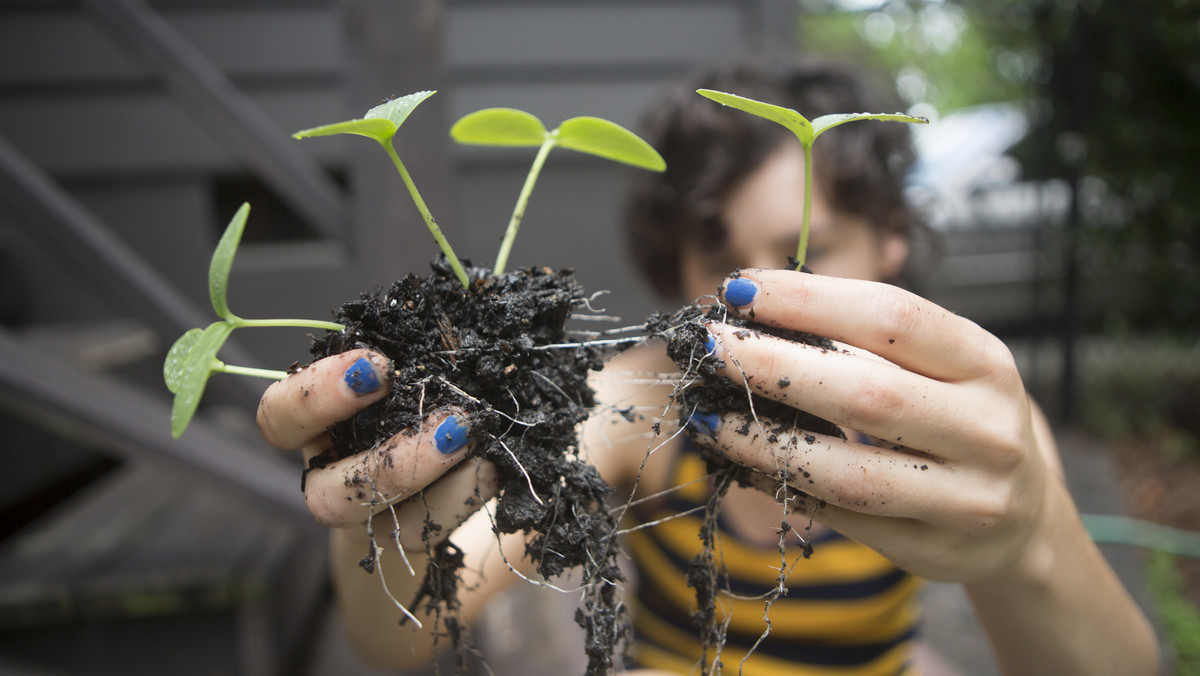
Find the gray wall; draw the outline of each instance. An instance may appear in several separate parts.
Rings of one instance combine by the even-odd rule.
[[[128,472],[151,472],[154,486],[179,480],[210,497],[246,493],[302,511],[295,490],[296,454],[274,464],[253,426],[253,401],[263,383],[224,376],[212,379],[196,424],[179,444],[166,439],[168,394],[161,382],[162,357],[179,331],[157,331],[102,283],[129,270],[90,271],[60,243],[46,243],[54,219],[30,218],[23,209],[32,193],[12,189],[16,175],[44,177],[63,192],[53,205],[78,204],[149,265],[162,288],[173,288],[208,321],[206,272],[213,245],[241,199],[254,205],[232,278],[230,306],[244,317],[326,317],[335,304],[411,271],[423,274],[435,249],[386,158],[365,138],[334,138],[297,142],[286,137],[295,130],[360,115],[382,98],[422,89],[441,90],[409,119],[396,145],[459,253],[489,265],[533,153],[452,148],[446,132],[459,115],[481,107],[511,105],[531,110],[552,126],[573,115],[600,115],[630,127],[655,89],[694,67],[766,40],[765,26],[791,33],[784,0],[729,2],[638,1],[154,0],[147,5],[220,73],[269,123],[265,133],[308,154],[345,184],[351,197],[336,236],[314,234],[241,160],[249,144],[232,142],[192,105],[182,105],[94,14],[96,8],[147,7],[139,0],[0,0],[0,138],[34,168],[0,173],[0,373],[54,374],[55,388],[35,388],[22,378],[0,381],[0,433],[8,459],[0,485],[0,510],[30,518],[17,537],[78,520],[89,511],[73,501],[45,511],[68,492],[113,494],[131,520],[130,536],[166,544],[191,526],[164,533],[138,525],[145,515],[189,513],[173,495],[161,509],[125,497],[118,480]],[[603,305],[637,323],[653,305],[624,262],[616,221],[628,170],[567,151],[552,156],[525,221],[513,264],[576,268],[587,287],[613,291]],[[322,578],[316,567],[283,593],[299,610],[266,612],[254,622],[195,619],[224,640],[239,636],[255,650],[285,663]],[[263,367],[282,368],[307,356],[304,330],[241,331],[234,337]],[[143,654],[113,639],[98,645],[95,663],[135,672],[126,662]],[[37,642],[15,639],[23,650],[0,650],[0,656],[62,669],[70,655],[25,650]],[[274,581],[296,566],[252,554],[241,563]],[[88,400],[103,408],[99,424],[61,391],[101,392]],[[231,672],[270,673],[231,665],[239,660],[209,640],[207,654]],[[127,548],[110,544],[95,551],[99,563],[134,560]],[[117,627],[114,620],[71,625],[73,640]],[[228,541],[243,541],[247,524],[235,515],[219,530]],[[324,561],[317,545],[307,543],[308,563]],[[0,595],[29,581],[16,573]],[[148,565],[146,579],[153,583],[162,571]],[[30,630],[37,640],[56,640],[52,634]],[[263,632],[281,639],[268,647]]]
[[[72,3],[0,3],[0,135],[66,189],[169,282],[202,307],[206,307],[206,260],[231,212],[219,213],[214,195],[218,180],[249,177],[245,167],[115,44],[109,35]],[[337,8],[328,3],[205,3],[163,2],[154,5],[174,28],[224,72],[283,131],[299,129],[312,119],[335,119],[345,114],[342,98],[343,40]],[[51,251],[33,246],[19,231],[8,212],[0,215],[0,242],[12,264],[4,273],[16,277],[30,291],[18,311],[25,326],[113,320],[127,315]],[[275,246],[271,253],[248,246],[239,263],[233,301],[249,315],[261,309],[259,298],[273,285],[259,276],[280,271],[294,278],[331,267],[311,244]],[[275,314],[312,310],[314,304],[283,297]],[[340,163],[341,147],[331,144],[311,148],[326,163]],[[313,298],[326,307],[338,296]]]
[[[485,106],[514,106],[528,109],[551,126],[572,115],[598,115],[634,128],[639,111],[658,87],[704,62],[719,59],[771,38],[764,26],[786,35],[792,25],[777,16],[788,3],[657,0],[634,2],[461,1],[387,4],[365,0],[207,2],[164,0],[150,3],[186,40],[211,60],[284,132],[358,115],[385,96],[402,93],[384,87],[438,88],[442,92],[414,115],[404,131],[416,136],[443,135],[458,116]],[[250,177],[242,163],[119,49],[107,33],[71,2],[0,2],[0,134],[56,180],[200,307],[206,307],[205,268],[214,240],[232,212],[219,210],[215,191],[218,180]],[[399,182],[378,150],[362,139],[319,139],[302,146],[355,187],[370,185],[370,194],[357,194],[355,220],[344,243],[319,239],[245,245],[235,270],[231,302],[245,315],[300,315],[322,317],[340,300],[409,271],[423,272],[435,250],[405,199],[377,193],[399,190]],[[513,258],[513,264],[576,268],[587,288],[611,290],[606,306],[635,322],[655,306],[626,264],[617,227],[618,209],[629,170],[568,151],[557,151],[548,162]],[[533,153],[454,148],[437,140],[401,140],[422,155],[443,146],[450,154],[447,163],[405,158],[460,254],[489,265]],[[0,247],[8,254],[4,281],[29,289],[26,298],[4,314],[35,325],[107,321],[125,314],[46,251],[37,249],[0,213]],[[421,54],[441,62],[420,72],[377,62],[405,53],[403,44],[377,48],[372,39],[409,30],[411,21],[434,29],[440,42]],[[240,339],[269,361],[283,350],[289,362],[304,345],[302,336],[247,334]],[[249,226],[251,233],[269,208],[255,203]],[[403,74],[364,79],[361,70],[390,71]]]

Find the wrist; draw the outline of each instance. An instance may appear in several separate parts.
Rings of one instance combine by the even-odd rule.
[[[1021,674],[1105,673],[1156,673],[1157,649],[1152,629],[1087,533],[1064,483],[1051,477],[1044,491],[1046,498],[1023,547],[993,575],[965,586],[1004,673]]]
[[[1055,576],[1071,572],[1064,569],[1064,563],[1071,557],[1063,555],[1079,549],[1081,539],[1087,538],[1075,506],[1062,482],[1054,478],[1047,478],[1040,507],[1033,517],[1031,526],[1022,537],[1020,546],[1014,549],[1012,556],[988,576],[968,583],[968,591],[1002,590],[1006,595],[1021,589],[1036,593],[1048,593],[1055,587]]]

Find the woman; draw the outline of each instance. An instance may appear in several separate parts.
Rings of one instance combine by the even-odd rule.
[[[762,384],[759,393],[839,424],[847,439],[794,429],[772,444],[744,431],[747,420],[717,411],[697,411],[684,434],[647,457],[647,420],[593,416],[582,445],[612,485],[636,488],[633,516],[646,524],[707,500],[700,446],[787,481],[822,504],[790,516],[772,493],[734,486],[724,498],[719,526],[729,589],[721,605],[732,610],[722,662],[732,670],[763,632],[763,599],[746,600],[774,587],[781,563],[791,564],[809,546],[814,555],[792,566],[786,585],[796,593],[773,601],[771,634],[744,663],[746,673],[919,674],[913,651],[916,577],[964,583],[1004,671],[1011,674],[1155,673],[1158,653],[1153,632],[1084,531],[1064,485],[1050,428],[1025,391],[1007,348],[980,327],[895,286],[908,253],[910,217],[902,198],[903,174],[912,160],[904,126],[870,121],[847,125],[823,137],[818,151],[809,260],[815,276],[780,269],[799,238],[804,159],[797,142],[777,126],[703,100],[690,93],[702,86],[792,107],[808,115],[883,109],[868,87],[846,69],[820,64],[753,63],[713,70],[664,96],[649,114],[647,139],[664,155],[670,169],[635,188],[628,221],[637,246],[634,256],[658,291],[679,300],[721,291],[720,302],[752,322],[826,335],[846,348],[830,352],[714,323],[711,346],[727,377]],[[497,557],[487,518],[471,517],[465,496],[496,491],[492,467],[462,460],[471,444],[458,418],[445,412],[432,416],[421,434],[398,436],[399,461],[378,469],[382,490],[390,494],[426,489],[422,503],[398,506],[401,541],[414,568],[422,570],[421,526],[427,504],[437,524],[465,523],[450,536],[481,576],[461,597],[463,617],[475,618],[488,597],[514,579],[503,558],[520,566],[520,538],[507,538],[508,557]],[[305,498],[318,521],[332,527],[334,581],[355,643],[370,662],[403,667],[430,659],[430,634],[395,625],[398,611],[374,577],[363,575],[357,564],[368,544],[361,505],[347,498],[346,464],[309,473]],[[683,578],[699,524],[684,517],[634,532],[627,546],[641,575],[634,607],[637,666],[687,673],[701,656]],[[363,350],[327,358],[267,390],[258,423],[270,443],[315,454],[324,448],[323,430],[385,394],[386,360]],[[675,366],[653,348],[623,354],[594,379],[601,402],[663,408],[671,387],[636,385],[630,373],[670,373]],[[409,600],[419,583],[396,554],[380,562],[393,597]],[[385,509],[376,533],[393,531],[392,514]]]

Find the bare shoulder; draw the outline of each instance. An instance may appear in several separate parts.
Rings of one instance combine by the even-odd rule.
[[[623,352],[608,362],[603,371],[593,373],[589,381],[597,394],[597,404],[584,429],[581,440],[585,452],[609,482],[619,486],[631,485],[649,451],[668,437],[677,424],[672,412],[668,411],[669,399],[679,371],[666,355],[660,344],[652,344]]]

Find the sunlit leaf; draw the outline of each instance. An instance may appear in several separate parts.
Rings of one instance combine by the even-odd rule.
[[[859,113],[849,113],[847,114],[833,114],[820,117],[813,120],[812,125],[814,129],[814,139],[828,129],[853,121],[862,120],[892,121],[919,124],[928,124],[929,120],[926,118],[908,115],[903,113],[885,114]]]
[[[176,391],[171,414],[171,425],[172,435],[177,438],[181,435],[194,416],[205,388],[208,379],[217,363],[216,355],[234,329],[234,325],[224,322],[216,322],[204,329],[195,341],[187,355],[182,368],[177,373]]]
[[[230,321],[235,321],[239,318],[228,309],[227,296],[228,283],[234,258],[246,224],[250,207],[249,203],[243,203],[231,220],[220,239],[211,259],[209,275],[209,289],[212,305],[218,316]]]
[[[560,146],[581,152],[639,167],[656,171],[662,171],[666,168],[665,161],[649,144],[632,132],[612,122],[597,117],[576,117],[564,121],[558,129],[557,142]]]
[[[334,123],[296,132],[293,137],[298,139],[339,134],[354,134],[374,139],[381,143],[389,142],[398,129],[417,106],[436,92],[432,91],[421,91],[388,101],[372,108],[360,119]]]
[[[474,145],[520,147],[540,146],[544,141],[548,133],[544,125],[536,116],[520,110],[509,108],[490,108],[471,113],[458,120],[451,128],[450,135],[458,143]]]
[[[334,123],[296,132],[293,137],[297,139],[342,134],[353,134],[371,138],[381,143],[387,143],[394,135],[398,128],[390,120],[378,118],[374,119],[358,119]]]
[[[187,359],[194,346],[204,331],[199,328],[193,328],[184,333],[172,346],[168,352],[163,369],[164,380],[169,391],[177,394]]]
[[[426,99],[435,94],[436,90],[424,90],[393,99],[370,109],[363,117],[364,120],[379,119],[384,119],[389,121],[399,128],[415,108]]]
[[[813,126],[804,116],[794,110],[719,91],[702,89],[697,91],[700,95],[722,104],[775,122],[791,130],[805,147],[810,147],[815,137]]]

